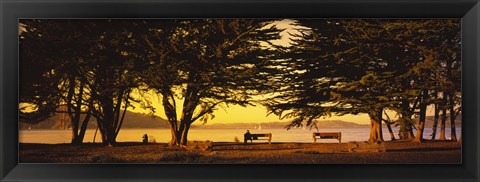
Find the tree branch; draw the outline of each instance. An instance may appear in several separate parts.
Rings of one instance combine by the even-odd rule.
[[[224,101],[220,101],[220,102],[215,103],[208,107],[209,108],[204,109],[196,116],[191,119],[191,123],[193,123],[193,122],[201,117],[206,114],[212,111],[212,109],[218,105],[219,104],[223,102]]]

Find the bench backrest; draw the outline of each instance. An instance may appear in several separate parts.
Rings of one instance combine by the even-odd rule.
[[[271,137],[271,133],[266,133],[264,134],[250,134],[251,137]]]
[[[341,136],[341,132],[335,132],[321,133],[317,133],[316,131],[315,136]]]

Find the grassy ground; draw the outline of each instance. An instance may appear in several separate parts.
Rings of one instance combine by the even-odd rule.
[[[170,147],[163,143],[155,144],[127,143],[121,143],[117,146],[111,147],[102,146],[98,144],[87,144],[80,146],[74,146],[66,144],[19,144],[19,159],[21,163],[206,163],[261,164],[271,164],[275,163],[284,164],[351,164],[394,163],[461,163],[461,142],[429,142],[423,143],[399,142],[384,142],[386,152],[348,152],[348,143],[319,143],[315,144],[305,143],[274,143],[270,144],[260,143],[246,144],[240,143],[214,143],[212,151],[192,151],[184,148]]]

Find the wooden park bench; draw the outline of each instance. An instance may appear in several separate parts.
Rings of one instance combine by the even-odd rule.
[[[270,133],[265,133],[263,134],[244,134],[244,143],[246,144],[249,139],[253,144],[253,140],[268,140],[270,145],[271,143],[272,134]]]
[[[313,135],[313,141],[314,141],[313,143],[315,144],[317,140],[317,136],[318,138],[319,139],[338,139],[340,144],[341,142],[341,132],[314,132]]]

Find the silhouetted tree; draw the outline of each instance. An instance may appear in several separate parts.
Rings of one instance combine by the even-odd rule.
[[[377,51],[370,46],[381,36],[374,37],[364,36],[379,33],[378,29],[379,25],[357,20],[300,20],[298,25],[311,28],[300,30],[301,34],[292,47],[289,55],[284,58],[290,61],[285,70],[291,69],[285,74],[284,78],[279,79],[279,83],[285,83],[281,94],[267,101],[266,104],[271,112],[280,115],[289,112],[282,117],[292,117],[296,118],[289,127],[300,124],[301,121],[306,120],[308,126],[314,118],[327,116],[334,113],[341,115],[365,113],[369,115],[372,121],[370,141],[383,141],[381,127],[383,111],[391,103],[388,94],[391,90],[389,82],[395,76],[393,68],[387,67],[389,60],[382,59]],[[356,26],[355,28],[362,27],[362,33],[351,27],[360,24],[369,26]],[[354,30],[358,34],[351,34]]]
[[[23,31],[20,36],[20,43],[21,49],[20,58],[21,70],[20,103],[24,103],[28,106],[39,108],[33,112],[34,116],[31,120],[40,121],[56,113],[63,112],[68,114],[72,127],[72,144],[77,144],[82,143],[90,116],[88,109],[89,101],[86,92],[85,94],[87,78],[83,76],[85,69],[85,60],[89,54],[88,50],[90,43],[89,38],[84,34],[89,31],[87,25],[79,25],[67,20],[22,20]],[[61,105],[66,106],[67,110],[58,110]],[[80,114],[87,114],[81,123]],[[22,115],[31,115],[23,113]]]
[[[171,127],[172,139],[169,145],[186,145],[191,124],[198,120],[205,122],[213,117],[213,111],[221,104],[234,104],[244,106],[251,104],[253,95],[263,91],[262,86],[266,81],[262,74],[268,70],[267,63],[274,52],[262,45],[279,38],[279,30],[274,27],[265,27],[273,21],[267,20],[239,19],[194,19],[192,20],[174,20],[158,22],[158,26],[151,29],[152,33],[144,36],[144,40],[148,46],[148,56],[144,56],[153,64],[145,74],[145,84],[161,95],[163,107]],[[183,99],[183,105],[180,118],[176,117],[176,99]]]
[[[140,45],[136,44],[135,33],[143,30],[142,21],[126,20],[24,20],[24,24],[27,32],[23,36],[24,40],[21,44],[23,51],[21,57],[26,70],[31,69],[33,65],[42,64],[38,72],[34,72],[39,77],[31,77],[31,73],[25,72],[24,78],[32,79],[35,92],[42,91],[46,98],[58,98],[46,101],[37,93],[27,98],[28,94],[21,94],[20,98],[25,98],[25,101],[38,107],[48,107],[51,113],[56,113],[59,105],[67,105],[67,111],[60,111],[67,113],[72,123],[72,143],[81,143],[83,139],[90,116],[94,116],[97,120],[97,124],[100,130],[104,144],[109,145],[115,144],[115,139],[119,132],[122,124],[126,108],[130,105],[129,94],[132,88],[137,87],[139,69],[145,68],[145,64],[133,53],[140,49]],[[87,114],[80,123],[81,114]],[[46,82],[42,84],[36,84]]]
[[[138,51],[145,49],[145,45],[139,41],[142,33],[146,31],[145,25],[145,21],[139,20],[106,20],[93,22],[93,27],[99,32],[95,45],[90,49],[94,57],[90,62],[90,68],[89,73],[91,77],[91,96],[93,102],[90,107],[93,115],[96,119],[103,143],[107,145],[115,145],[117,137],[123,123],[126,111],[132,101],[137,102],[130,95],[132,89],[137,88],[141,80],[139,75],[149,64],[139,57]]]
[[[386,122],[389,128],[391,123],[388,119],[383,118],[383,111],[387,109],[395,111],[401,117],[396,121],[400,128],[400,138],[409,140],[414,138],[412,130],[414,122],[412,117],[415,113],[420,116],[418,131],[420,137],[423,133],[427,105],[435,102],[431,96],[439,81],[431,78],[438,73],[441,65],[434,46],[439,36],[446,32],[441,31],[442,27],[448,25],[458,25],[458,22],[447,20],[383,20],[369,19],[367,20],[299,20],[299,25],[306,27],[285,56],[285,64],[278,66],[287,71],[284,76],[278,80],[283,89],[276,97],[266,101],[266,105],[272,113],[286,117],[296,118],[287,128],[299,124],[306,120],[308,125],[313,119],[334,113],[340,115],[365,113],[369,115],[371,120],[371,130],[369,142],[383,141],[382,130],[382,121]],[[390,127],[390,138],[395,139]]]

